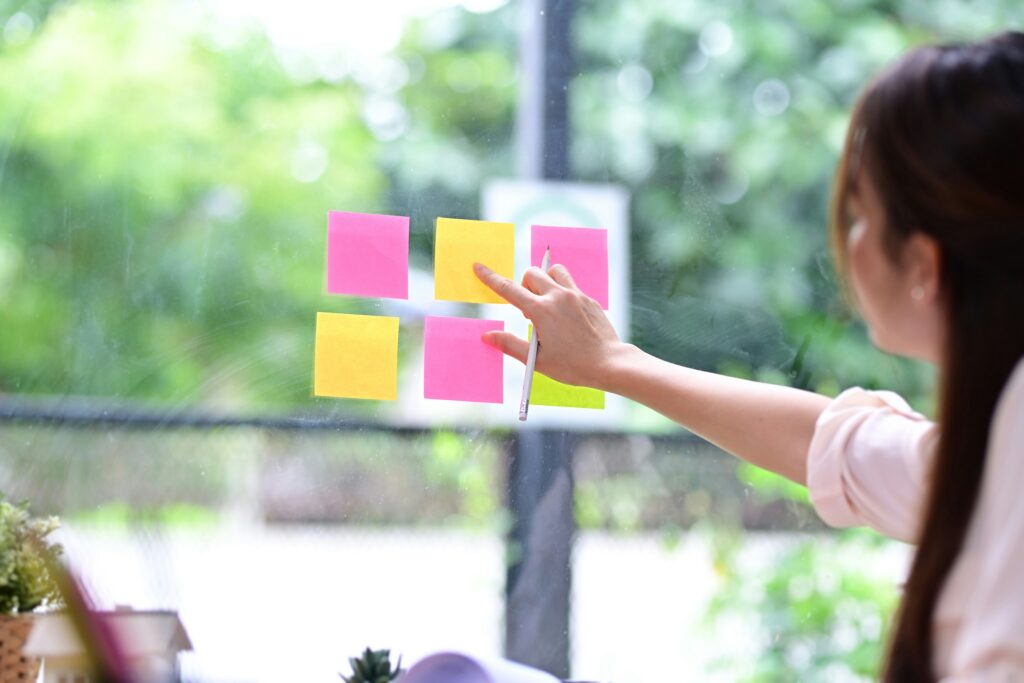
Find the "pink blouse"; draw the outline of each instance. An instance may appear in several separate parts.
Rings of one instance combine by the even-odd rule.
[[[1024,681],[1024,360],[1019,362],[1001,396],[994,415],[979,500],[963,548],[948,577],[936,607],[933,666],[942,683]],[[914,543],[926,495],[928,477],[938,438],[938,426],[913,410],[894,393],[853,388],[840,394],[819,417],[808,455],[808,487],[813,504],[823,520],[834,526],[866,525],[894,539]]]

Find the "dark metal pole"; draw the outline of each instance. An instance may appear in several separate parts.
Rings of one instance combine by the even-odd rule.
[[[532,430],[525,426],[513,438],[508,471],[509,503],[513,523],[509,534],[505,616],[505,654],[509,658],[547,671],[561,678],[568,678],[570,670],[571,555],[575,531],[572,466],[575,436],[565,431]],[[575,0],[523,0],[524,21],[521,48],[521,85],[517,135],[520,171],[523,176],[565,180],[570,176],[568,87],[574,69],[570,41],[570,30]]]
[[[569,120],[568,89],[575,66],[570,42],[575,0],[522,0],[522,14],[520,48],[520,84],[517,120],[517,161],[520,175],[529,178],[565,179],[570,177],[569,150]]]
[[[546,0],[544,15],[544,85],[542,171],[543,177],[549,179],[567,179],[570,175],[569,146],[570,130],[568,90],[574,68],[571,45],[571,25],[575,0]]]
[[[506,592],[506,657],[544,670],[561,678],[569,677],[570,663],[571,559],[574,534],[572,456],[575,436],[567,432],[523,430],[517,436],[509,467],[509,501],[513,522],[509,541]]]

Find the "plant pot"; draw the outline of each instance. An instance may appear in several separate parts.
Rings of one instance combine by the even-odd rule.
[[[40,661],[36,658],[28,658],[21,653],[34,621],[34,614],[21,614],[19,615],[0,615],[0,683],[34,683],[37,679],[40,667]]]

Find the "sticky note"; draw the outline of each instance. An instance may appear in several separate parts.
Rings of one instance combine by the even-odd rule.
[[[408,298],[409,217],[332,211],[328,215],[327,260],[327,293],[353,295],[367,297]]]
[[[514,276],[514,224],[445,218],[437,218],[435,235],[435,299],[475,303],[506,303],[480,281],[473,272],[473,264],[479,262],[511,280]]]
[[[399,319],[395,317],[343,314],[317,312],[314,363],[314,394],[318,396],[384,400],[395,400],[397,396],[397,380]]]
[[[533,225],[531,229],[531,265],[540,267],[546,247],[551,248],[551,264],[562,264],[567,268],[580,290],[600,303],[603,309],[607,310],[609,306],[609,287],[607,230],[598,228],[582,228],[543,226]]]
[[[530,398],[531,405],[600,409],[605,409],[605,392],[596,389],[567,384],[555,380],[539,372],[535,372],[533,377]],[[528,338],[532,335],[532,326],[529,325]]]
[[[502,321],[446,317],[426,317],[424,332],[424,398],[496,403],[503,403],[503,354],[497,349],[483,342],[480,337],[484,331],[505,329]]]
[[[562,383],[552,379],[541,373],[535,371],[532,385],[530,402],[535,405],[599,409],[605,409],[605,395],[603,391],[587,387],[583,387]]]

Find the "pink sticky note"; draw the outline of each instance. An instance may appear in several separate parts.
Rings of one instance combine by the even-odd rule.
[[[335,294],[345,294],[369,297],[408,298],[409,217],[332,211],[328,215],[327,261],[327,292]]]
[[[598,228],[554,227],[533,225],[531,232],[531,266],[541,266],[545,249],[551,247],[551,264],[562,264],[567,268],[580,290],[600,303],[602,307],[607,310],[609,305],[607,230]]]
[[[428,316],[425,320],[424,363],[424,398],[496,403],[503,403],[503,356],[501,352],[483,342],[480,337],[484,331],[503,330],[503,321]]]

